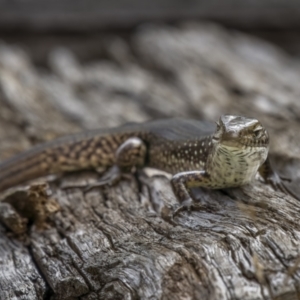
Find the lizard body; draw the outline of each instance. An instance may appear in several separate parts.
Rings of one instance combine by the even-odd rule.
[[[237,116],[223,115],[217,124],[203,121],[178,119],[172,119],[160,120],[143,123],[133,123],[110,129],[94,130],[60,138],[54,141],[37,146],[0,164],[0,191],[36,178],[47,175],[86,169],[111,170],[110,174],[105,180],[111,181],[123,171],[138,167],[148,166],[168,172],[174,175],[172,181],[173,189],[178,198],[183,201],[189,199],[189,188],[199,186],[216,189],[240,186],[251,182],[258,171],[267,182],[271,183],[273,187],[289,193],[271,166],[268,158],[269,138],[266,130],[258,120]]]

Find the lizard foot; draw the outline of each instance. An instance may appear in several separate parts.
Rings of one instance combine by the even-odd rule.
[[[289,179],[280,177],[277,173],[273,172],[271,176],[269,176],[265,179],[266,183],[270,184],[274,189],[274,190],[278,191],[278,190],[293,197],[294,198],[300,201],[300,200],[299,196],[295,195],[283,182],[283,180],[288,181],[292,181]]]
[[[113,185],[117,183],[121,178],[123,175],[119,167],[115,165],[116,166],[113,166],[106,172],[94,183],[90,184],[85,188],[85,192],[86,192],[96,187],[100,187],[106,185]]]
[[[201,206],[202,205],[197,205],[192,198],[187,198],[189,199],[184,200],[178,208],[174,211],[172,216],[173,218],[179,214],[180,212],[185,211],[191,212],[191,210],[199,210]]]

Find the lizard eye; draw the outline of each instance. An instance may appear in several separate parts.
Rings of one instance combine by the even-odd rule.
[[[255,129],[254,128],[253,133],[254,137],[258,139],[263,135],[263,131],[261,127],[259,127]]]

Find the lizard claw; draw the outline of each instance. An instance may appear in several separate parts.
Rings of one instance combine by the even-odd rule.
[[[270,184],[273,188],[273,189],[278,191],[278,190],[293,197],[294,198],[300,201],[300,200],[299,196],[295,195],[283,182],[283,180],[290,181],[291,181],[290,179],[279,176],[277,173],[273,172],[271,176],[269,176],[265,179],[266,183]]]
[[[122,174],[121,171],[118,166],[113,166],[106,172],[105,172],[101,178],[94,183],[90,184],[85,188],[85,192],[86,192],[96,187],[100,187],[106,185],[113,185],[117,183],[121,178]]]
[[[291,178],[279,175],[280,179],[283,181],[292,182],[292,179]]]
[[[174,211],[172,216],[173,218],[177,216],[180,212],[185,211],[191,212],[192,209],[195,209],[200,207],[197,205],[195,205],[194,201],[190,198],[185,200],[184,200],[178,208]]]

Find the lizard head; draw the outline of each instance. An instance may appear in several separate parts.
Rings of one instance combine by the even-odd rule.
[[[215,132],[213,136],[213,142],[217,142],[225,146],[234,147],[240,147],[244,148],[249,147],[249,148],[262,147],[268,148],[269,144],[269,137],[267,131],[258,120],[244,117],[240,116],[228,115],[222,115],[217,123],[217,127]]]
[[[210,158],[207,164],[207,171],[217,184],[218,188],[233,186],[239,186],[251,182],[254,178],[259,168],[267,158],[269,146],[269,138],[266,130],[258,120],[240,116],[226,115],[222,115],[217,123],[217,128],[212,138],[212,149]]]

